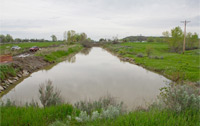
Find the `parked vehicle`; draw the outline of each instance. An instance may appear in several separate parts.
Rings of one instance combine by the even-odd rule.
[[[18,50],[22,48],[18,46],[14,46],[10,49],[13,50]]]
[[[29,51],[33,52],[37,52],[35,51],[39,50],[39,47],[35,46],[34,46],[30,48]]]

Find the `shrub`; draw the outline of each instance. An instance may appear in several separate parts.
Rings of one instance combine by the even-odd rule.
[[[159,99],[163,105],[163,107],[168,109],[173,110],[177,112],[183,111],[189,109],[193,110],[197,110],[199,109],[200,101],[200,97],[198,89],[195,89],[195,88],[188,85],[176,85],[172,84],[168,87],[162,88],[161,90],[161,94],[159,98]]]
[[[46,80],[46,86],[45,84],[41,84],[39,88],[39,94],[40,94],[39,98],[43,106],[44,107],[48,106],[55,105],[62,103],[62,99],[60,95],[60,91],[59,90],[55,90],[52,84],[52,81],[48,80],[47,82]]]
[[[115,118],[120,115],[120,111],[121,111],[119,107],[113,106],[109,106],[107,109],[102,111],[101,116],[102,118],[107,119],[111,119]]]
[[[139,57],[143,57],[145,56],[141,53],[140,53],[135,56]]]
[[[89,114],[91,115],[93,111],[101,111],[103,109],[105,110],[106,109],[110,106],[112,105],[113,106],[120,107],[122,111],[123,104],[121,101],[119,104],[115,98],[110,96],[111,95],[106,95],[108,96],[102,97],[97,101],[82,101],[75,103],[75,107],[81,110],[81,111],[85,111]]]
[[[81,43],[83,47],[87,48],[91,48],[93,46],[93,42],[87,41],[89,40],[85,40],[80,42]]]
[[[152,54],[153,50],[154,49],[150,46],[147,46],[146,48],[146,52],[148,57]]]

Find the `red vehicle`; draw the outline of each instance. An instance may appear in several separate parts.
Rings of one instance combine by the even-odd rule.
[[[34,46],[30,48],[29,51],[34,52],[35,52],[40,49],[36,46]]]

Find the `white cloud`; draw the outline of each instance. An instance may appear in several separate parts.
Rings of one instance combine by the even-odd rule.
[[[93,39],[97,40],[102,37],[105,38],[111,38],[116,35],[120,38],[131,35],[148,35],[159,36],[163,31],[168,30],[174,27],[179,26],[183,27],[183,24],[180,23],[181,20],[192,20],[188,25],[187,31],[200,33],[200,24],[198,23],[200,18],[199,10],[200,6],[200,2],[197,0],[151,0],[147,0],[143,1],[139,0],[33,0],[1,0],[0,12],[1,34],[10,34],[15,37],[28,38],[41,38],[50,39],[51,34],[56,34],[60,40],[62,39],[64,31],[73,29],[78,32],[84,32]]]

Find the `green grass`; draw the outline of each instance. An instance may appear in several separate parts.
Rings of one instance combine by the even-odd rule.
[[[77,44],[76,45],[70,46],[69,47],[65,49],[65,48],[63,49],[62,47],[61,49],[56,51],[48,52],[48,54],[44,54],[42,53],[38,54],[38,56],[42,56],[46,61],[51,62],[56,62],[60,61],[60,58],[67,56],[70,54],[80,51],[83,47],[81,45]]]
[[[31,107],[19,107],[13,106],[5,107],[1,107],[1,125],[4,126],[46,126],[51,123],[55,121],[57,119],[61,120],[65,120],[67,119],[67,115],[71,115],[75,112],[74,108],[70,105],[65,104],[65,105],[54,106],[45,108]]]
[[[127,114],[123,115],[120,116],[115,119],[111,120],[104,120],[89,122],[84,125],[101,126],[195,126],[199,125],[199,117],[200,117],[198,112],[194,114],[190,113],[190,110],[186,111],[187,112],[177,114],[177,113],[167,110],[161,110],[163,111],[156,110],[144,111],[138,110],[140,111],[134,111]]]
[[[0,54],[9,54],[9,53],[13,54],[17,54],[28,50],[30,47],[35,46],[42,47],[46,47],[54,45],[59,45],[64,43],[62,42],[25,42],[27,43],[12,44],[1,44],[0,49]],[[12,46],[17,46],[21,47],[21,49],[17,51],[13,51],[11,50]]]
[[[31,126],[46,126],[58,120],[64,123],[66,123],[67,120],[69,121],[69,124],[73,126],[77,125],[78,126],[80,125],[85,126],[197,126],[199,125],[200,111],[192,112],[189,110],[179,113],[174,112],[169,110],[165,110],[151,109],[147,111],[141,110],[139,110],[133,111],[124,115],[121,115],[114,119],[98,119],[94,121],[84,122],[78,122],[74,119],[71,120],[71,121],[67,119],[67,115],[74,116],[76,116],[81,112],[70,105],[58,105],[60,106],[55,106],[43,108],[33,107],[17,107],[13,106],[7,107],[1,107],[1,122],[2,126],[24,126],[28,125]]]
[[[104,47],[116,53],[121,55],[123,57],[129,57],[135,59],[136,63],[141,65],[148,69],[158,72],[173,80],[177,79],[194,82],[199,81],[200,77],[200,59],[199,54],[200,49],[186,51],[184,55],[182,54],[175,53],[169,52],[168,44],[164,43],[138,43],[126,42],[128,43],[114,44],[108,44]],[[146,53],[146,48],[149,47],[150,45],[152,49],[153,47],[153,51],[151,55],[153,58],[149,58]],[[141,53],[145,56],[141,58],[136,55],[140,53]],[[158,57],[163,57],[163,59],[159,58],[159,59],[154,58],[156,55]]]
[[[0,79],[3,80],[7,78],[8,77],[12,76],[16,76],[17,69],[15,69],[11,66],[13,65],[6,65],[0,64]]]

